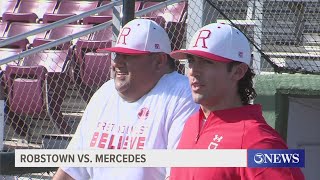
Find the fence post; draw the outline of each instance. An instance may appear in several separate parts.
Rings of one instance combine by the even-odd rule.
[[[4,119],[5,111],[4,113],[5,104],[4,106],[5,101],[4,90],[2,86],[0,86],[0,153],[3,150],[4,146],[4,140],[3,142],[4,136],[5,117]],[[1,79],[0,81],[2,81]]]
[[[188,8],[187,19],[188,23],[187,24],[188,28],[185,29],[187,30],[186,37],[186,43],[185,48],[188,48],[190,42],[192,37],[198,29],[200,29],[204,24],[205,19],[206,15],[204,9],[209,9],[205,7],[206,1],[204,0],[196,0],[198,1],[192,0],[188,0]],[[187,61],[180,61],[181,63],[185,65],[185,72],[183,73],[187,73],[189,68]]]
[[[113,38],[112,40],[114,46],[114,42],[116,42],[117,37],[122,26],[121,21],[122,17],[120,11],[121,13],[121,9],[120,6],[115,6],[111,9],[113,9],[113,14],[112,21],[113,25],[112,26]],[[112,0],[114,2],[119,0]]]
[[[123,13],[122,24],[123,26],[128,22],[134,19],[135,11],[135,0],[123,0]]]
[[[260,50],[262,47],[262,31],[263,13],[263,6],[264,0],[260,0],[260,1],[255,2],[255,8],[256,8],[254,12],[255,12],[254,19],[255,23],[254,30],[254,42]],[[254,69],[256,74],[260,74],[261,72],[261,68],[262,64],[261,55],[259,51],[255,48],[253,48],[253,55],[254,61],[257,63],[253,63],[253,69]]]

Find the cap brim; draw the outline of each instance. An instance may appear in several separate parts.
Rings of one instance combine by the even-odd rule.
[[[110,47],[112,48],[108,48],[98,49],[97,52],[113,52],[121,54],[136,55],[150,54],[150,52],[148,51],[143,51],[126,48],[120,47]]]
[[[170,56],[175,59],[187,59],[187,55],[193,55],[201,57],[207,59],[215,61],[229,63],[227,62],[232,62],[233,60],[226,58],[213,54],[202,51],[196,50],[178,50],[170,53]]]

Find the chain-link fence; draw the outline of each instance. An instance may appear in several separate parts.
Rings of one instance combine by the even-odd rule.
[[[96,52],[97,49],[111,46],[120,24],[116,24],[114,20],[117,10],[121,19],[121,5],[112,10],[104,11],[92,16],[87,17],[73,23],[57,27],[0,48],[1,55],[0,59],[18,54],[58,40],[64,37],[71,37],[71,40],[40,51],[1,65],[1,91],[4,113],[0,115],[3,119],[2,138],[1,147],[4,152],[9,152],[19,148],[65,148],[75,132],[87,103],[96,90],[106,81],[113,77],[110,70],[111,60],[110,54]],[[253,61],[252,67],[257,73],[266,72],[290,72],[319,73],[319,12],[317,7],[320,5],[319,1],[252,0],[184,0],[172,4],[168,2],[161,5],[160,2],[136,1],[134,8],[136,12],[147,8],[159,7],[146,14],[139,17],[153,19],[166,29],[172,42],[172,49],[186,48],[190,39],[195,31],[206,24],[213,22],[231,23],[245,33],[251,43],[253,51],[252,55]],[[29,31],[47,24],[43,23],[58,20],[54,16],[63,1],[56,1],[55,9],[52,14],[44,16],[35,22],[27,22],[1,21],[0,26],[0,33],[5,38]],[[79,38],[72,37],[75,33],[96,27],[100,24],[109,20],[113,21],[113,25],[93,33],[89,33]],[[50,179],[55,172],[49,171],[42,173],[34,173],[18,175],[19,179]],[[88,1],[92,9],[111,3],[108,1]],[[177,70],[184,73],[185,69],[185,63],[182,59],[177,65]],[[19,7],[20,1],[12,1],[16,3],[15,8]],[[83,8],[83,12],[91,10]],[[59,17],[67,17],[60,14]]]
[[[246,0],[242,1],[236,0],[205,0],[202,4],[197,1],[194,1],[195,6],[189,7],[188,16],[189,23],[192,17],[202,20],[203,25],[213,22],[222,22],[232,24],[242,30],[251,42],[253,53],[253,67],[257,72],[266,71],[285,72],[294,73],[298,72],[319,74],[319,30],[319,13],[318,11],[319,1],[307,0],[296,1],[286,0]],[[187,27],[191,27],[190,22]],[[202,8],[202,11],[196,11]],[[192,3],[189,0],[189,5]]]
[[[0,176],[1,179],[51,179],[55,172],[50,169],[22,171],[18,172],[4,166],[13,166],[12,151],[19,148],[36,149],[59,149],[66,148],[80,121],[87,103],[98,88],[113,76],[110,70],[111,62],[111,55],[106,53],[97,53],[96,49],[111,47],[115,39],[121,25],[122,6],[114,6],[114,8],[94,15],[88,16],[69,24],[65,24],[12,43],[0,48],[1,60],[18,54],[24,58],[17,58],[13,61],[1,65],[1,91],[4,113],[0,114],[4,122],[3,127],[0,131],[3,139],[1,150],[7,153],[6,160],[1,160],[1,174],[11,174],[7,170],[13,172],[15,176]],[[135,6],[135,11],[151,9],[149,13],[140,16],[136,18],[148,18],[156,21],[167,31],[172,41],[172,48],[177,49],[181,48],[184,36],[187,6],[187,2],[183,1],[175,3],[150,2],[136,1]],[[66,1],[56,1],[55,11],[51,14],[44,14],[42,19],[36,22],[16,22],[15,19],[9,21],[3,20],[0,24],[3,28],[3,38],[9,38],[16,35],[26,33],[32,30],[45,27],[49,23],[57,22],[60,17],[69,18],[64,14],[54,13],[64,11],[62,7]],[[85,4],[83,12],[112,3],[108,1],[71,1],[78,6]],[[113,25],[82,36],[78,38],[72,37],[77,33],[92,29],[108,21],[113,21]],[[24,53],[52,43],[57,43],[43,50],[37,51],[24,55]],[[184,64],[176,63],[178,72],[184,72]],[[66,43],[60,40],[66,37],[71,37]],[[16,1],[16,8],[21,5],[23,1]],[[115,20],[115,16],[119,16],[120,24]],[[80,7],[76,14],[82,13]],[[67,3],[68,10],[72,4]]]

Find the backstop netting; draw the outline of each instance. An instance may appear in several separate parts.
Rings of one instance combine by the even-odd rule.
[[[101,24],[100,20],[90,21],[95,18],[83,18],[78,21],[31,36],[26,39],[0,48],[1,55],[0,59],[19,54],[64,37],[71,37],[68,41],[53,46],[1,65],[1,100],[0,106],[4,113],[0,113],[1,151],[10,152],[18,148],[51,148],[66,148],[79,123],[87,103],[98,88],[105,82],[112,78],[112,72],[110,68],[112,59],[111,55],[106,53],[96,53],[97,49],[111,46],[121,25],[114,24],[96,32],[86,34],[80,37],[72,37],[76,33],[88,30]],[[318,8],[320,4],[318,1],[254,0],[183,0],[159,5],[160,1],[136,1],[135,12],[158,5],[158,8],[136,18],[146,18],[153,19],[166,29],[172,42],[172,49],[186,48],[195,31],[207,24],[214,22],[230,23],[239,28],[248,38],[251,43],[253,60],[252,67],[256,73],[270,72],[283,73],[319,73],[319,25],[320,17]],[[36,178],[40,179],[51,178],[55,171],[48,170],[48,172],[34,173],[30,171],[13,174],[20,179]],[[34,23],[4,22],[6,26],[3,36],[9,37],[10,28],[15,26],[39,28],[46,24],[41,20]],[[187,66],[184,59],[176,63],[178,72],[184,73]],[[1,163],[1,173],[9,175],[13,173],[3,172],[5,164]],[[121,21],[121,6],[116,6],[115,11],[119,11]],[[103,1],[98,1],[97,7],[104,5]],[[110,22],[114,20],[111,15]]]

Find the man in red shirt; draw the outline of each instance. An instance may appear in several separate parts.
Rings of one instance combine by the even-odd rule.
[[[188,59],[190,69],[188,75],[194,101],[202,106],[199,112],[190,117],[185,125],[178,147],[178,149],[287,149],[287,145],[276,131],[266,123],[262,115],[261,105],[250,105],[250,101],[256,97],[256,93],[254,89],[252,80],[255,74],[250,67],[251,55],[249,44],[245,36],[238,30],[230,25],[214,23],[206,26],[197,31],[193,37],[187,50],[180,50],[172,52],[171,56],[176,59]],[[299,168],[242,168],[238,167],[230,168],[219,168],[205,167],[203,168],[192,167],[188,168],[171,168],[170,180],[205,180],[209,179],[222,180],[250,179],[295,180],[305,179]]]

